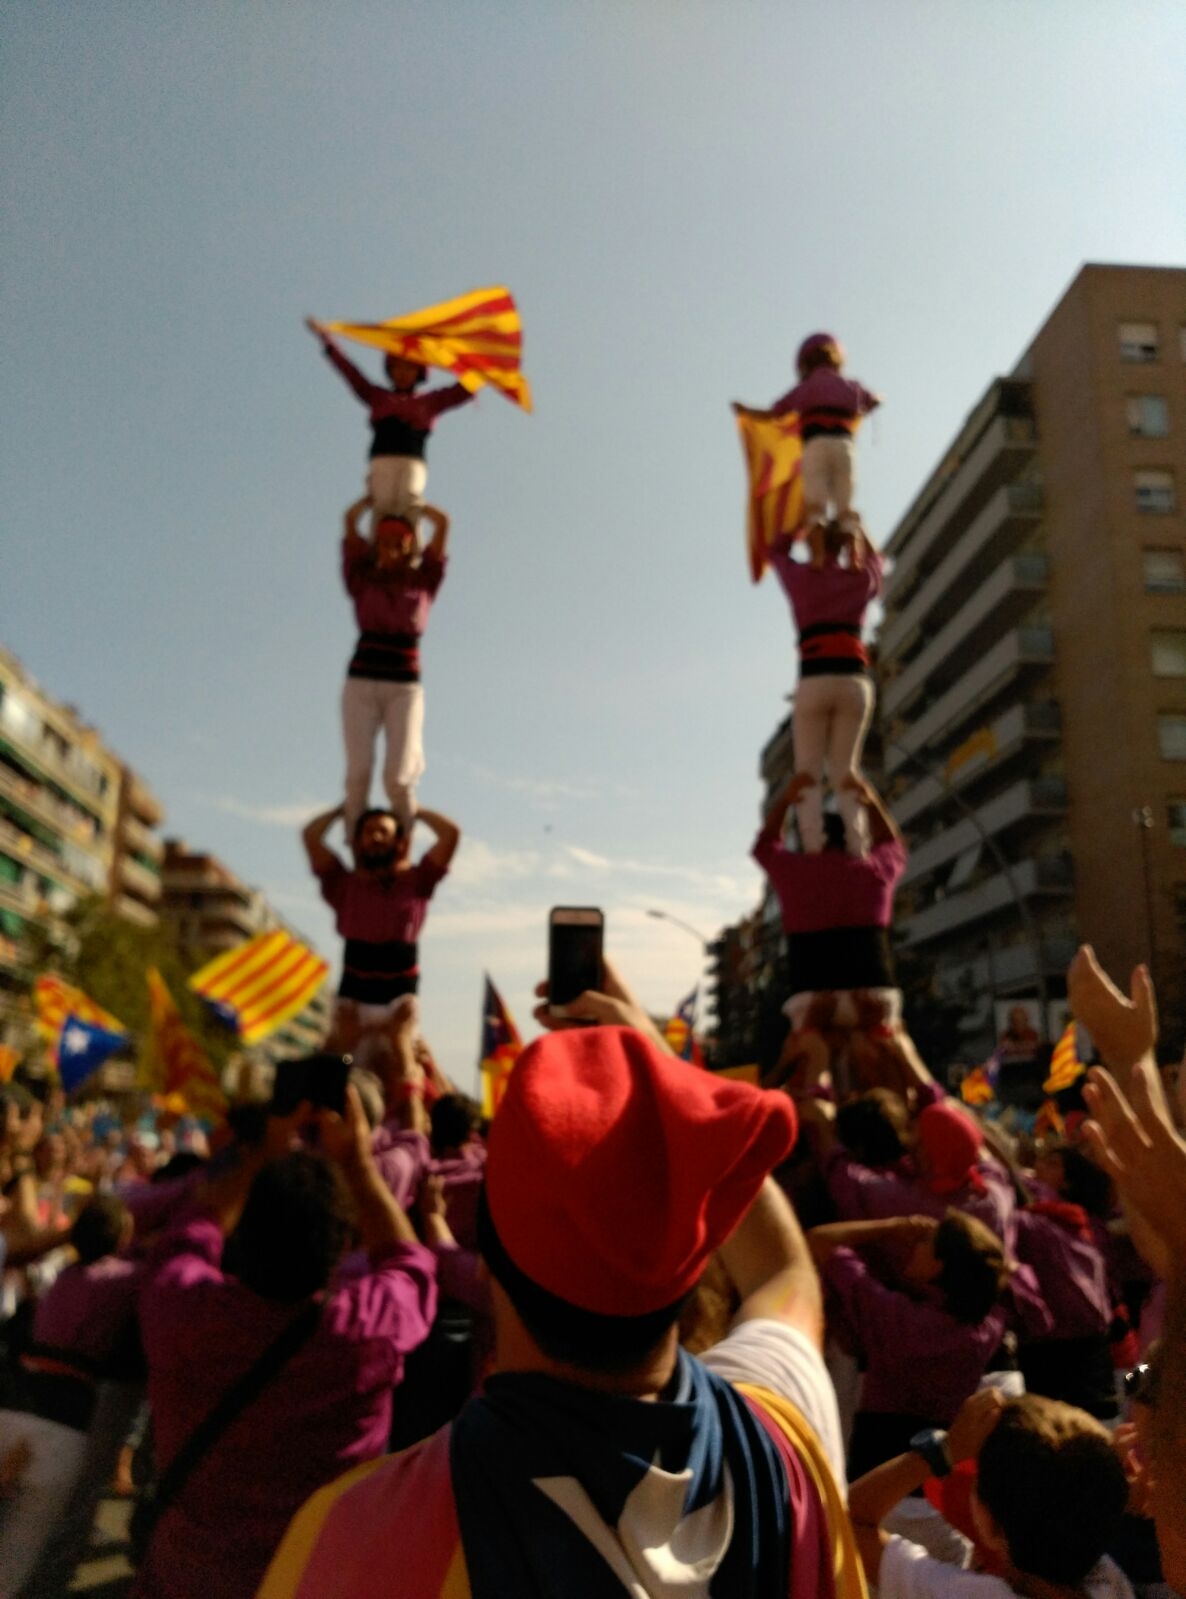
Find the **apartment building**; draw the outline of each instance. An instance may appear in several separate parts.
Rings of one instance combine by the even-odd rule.
[[[32,964],[40,938],[61,939],[61,918],[83,897],[109,897],[121,914],[143,923],[154,921],[161,888],[156,870],[162,847],[152,831],[161,822],[161,809],[140,778],[121,762],[76,709],[49,696],[11,653],[0,648],[0,1042],[18,1042],[25,1032]]]
[[[970,1047],[991,1045],[994,1006],[1011,999],[1059,999],[1069,958],[1080,940],[1092,941],[1105,965],[1122,977],[1141,959],[1153,967],[1172,1029],[1186,1022],[1186,548],[1186,270],[1086,265],[1010,374],[992,381],[885,543],[893,562],[876,649],[883,780],[912,855],[898,901],[899,941],[931,962],[939,990],[966,1003]]]

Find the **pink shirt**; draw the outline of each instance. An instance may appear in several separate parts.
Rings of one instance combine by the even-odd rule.
[[[32,1337],[37,1345],[74,1356],[98,1374],[134,1335],[141,1264],[113,1255],[89,1265],[78,1263],[65,1267],[36,1306]]]
[[[425,552],[416,568],[402,581],[389,580],[376,570],[369,548],[360,550],[343,540],[342,555],[342,572],[344,585],[353,603],[359,631],[420,636],[424,633],[433,601],[444,579],[447,561]]]
[[[1099,1336],[1107,1332],[1113,1317],[1106,1262],[1093,1236],[1082,1236],[1076,1228],[1052,1216],[1023,1208],[1016,1217],[1016,1251],[1018,1259],[1032,1267],[1054,1322],[1049,1337],[1059,1339]]]
[[[996,1307],[985,1320],[973,1327],[960,1322],[937,1303],[917,1300],[879,1281],[857,1250],[844,1247],[834,1249],[822,1267],[823,1279],[845,1327],[866,1362],[861,1408],[870,1412],[918,1414],[940,1425],[949,1425],[963,1401],[973,1392],[1005,1332],[1005,1310]]]
[[[329,866],[318,875],[322,897],[336,911],[335,924],[341,937],[369,943],[401,942],[415,943],[424,924],[431,895],[448,870],[425,857],[413,867],[381,875],[349,870],[336,855]]]
[[[783,929],[789,933],[817,932],[840,927],[890,927],[895,887],[905,869],[907,854],[904,843],[893,839],[877,845],[863,859],[835,849],[813,854],[794,851],[768,834],[759,833],[751,853],[768,876],[779,900]]]
[[[949,1194],[939,1195],[931,1190],[908,1158],[887,1169],[863,1166],[838,1144],[829,1151],[824,1164],[825,1181],[841,1220],[876,1220],[915,1215],[928,1215],[941,1219],[950,1207],[966,1212],[985,1224],[1012,1251],[1015,1233],[1016,1201],[1007,1170],[989,1154],[983,1154],[975,1167],[983,1188],[969,1183]]]
[[[427,1137],[421,1132],[404,1128],[393,1122],[387,1122],[376,1128],[372,1135],[372,1152],[381,1177],[403,1210],[409,1211],[415,1203],[423,1177],[430,1167],[431,1151]]]
[[[817,368],[774,403],[770,410],[777,417],[793,410],[801,415],[805,436],[813,427],[844,428],[849,431],[859,417],[871,412],[879,403],[878,399],[855,380],[846,378],[833,369],[825,366]]]
[[[861,570],[855,570],[831,562],[816,570],[808,562],[795,560],[790,554],[791,540],[787,535],[771,547],[769,559],[789,600],[798,630],[822,623],[862,626],[869,603],[882,592],[883,560],[876,551],[869,552]]]
[[[392,1387],[402,1378],[404,1356],[426,1338],[436,1308],[436,1263],[428,1248],[401,1243],[363,1276],[337,1277],[325,1297],[320,1327],[205,1456],[158,1525],[148,1560],[138,1573],[133,1593],[141,1599],[251,1599],[291,1517],[310,1494],[343,1471],[384,1452],[390,1424]],[[194,1428],[291,1321],[299,1308],[263,1299],[219,1268],[224,1238],[212,1217],[195,1213],[163,1238],[146,1267],[140,1309],[159,1466],[165,1466]]]
[[[441,1177],[448,1225],[459,1245],[468,1250],[477,1250],[476,1216],[478,1199],[484,1178],[486,1147],[471,1141],[459,1155],[433,1161],[431,1170]]]

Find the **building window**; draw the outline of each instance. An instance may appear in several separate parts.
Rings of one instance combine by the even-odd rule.
[[[1151,661],[1153,674],[1158,677],[1186,678],[1186,630],[1172,629],[1157,629],[1151,633]]]
[[[1165,397],[1158,395],[1137,395],[1128,397],[1126,404],[1126,417],[1129,435],[1152,438],[1168,437],[1169,429],[1168,405]]]
[[[1181,848],[1186,848],[1186,800],[1170,800],[1167,805],[1167,826],[1171,844]]]
[[[1174,477],[1170,471],[1162,469],[1143,469],[1135,472],[1133,477],[1136,506],[1139,511],[1160,514],[1172,513],[1176,508],[1176,499]]]
[[[1144,587],[1148,593],[1186,593],[1186,557],[1181,550],[1146,548],[1143,552]]]
[[[1159,748],[1162,759],[1186,761],[1186,715],[1179,713],[1159,713],[1157,719]]]
[[[1120,354],[1123,361],[1142,363],[1154,362],[1158,359],[1159,349],[1158,329],[1156,323],[1138,322],[1119,323],[1118,333]]]

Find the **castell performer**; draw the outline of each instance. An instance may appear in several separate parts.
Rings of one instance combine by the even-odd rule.
[[[822,780],[826,774],[844,822],[848,851],[864,855],[868,844],[867,817],[859,793],[861,755],[874,704],[874,689],[868,668],[868,653],[861,636],[867,606],[882,590],[883,562],[871,545],[860,568],[844,562],[846,536],[834,521],[823,530],[823,566],[797,561],[791,554],[793,535],[784,535],[771,547],[770,560],[791,605],[799,641],[799,678],[794,699],[793,733],[796,774],[801,780],[797,817],[802,848],[812,854],[824,849]]]
[[[391,387],[372,383],[340,350],[325,327],[310,316],[305,324],[321,341],[326,356],[369,411],[373,434],[366,484],[376,523],[383,516],[409,517],[421,508],[427,484],[426,441],[438,416],[475,398],[461,383],[417,393],[428,374],[423,363],[388,353],[383,364]]]
[[[446,573],[449,518],[437,507],[423,506],[418,514],[432,526],[431,542],[421,551],[413,521],[403,517],[377,516],[371,541],[360,532],[359,520],[371,501],[364,497],[345,512],[342,563],[343,584],[353,603],[360,632],[342,694],[342,721],[346,757],[345,818],[349,838],[369,803],[376,740],[381,729],[385,739],[383,782],[388,801],[403,830],[409,830],[416,806],[416,787],[424,772],[423,733],[424,712],[419,647],[431,607]]]
[[[760,420],[797,413],[803,446],[801,473],[803,496],[803,521],[795,536],[805,536],[811,549],[813,565],[820,567],[824,562],[823,531],[830,518],[836,520],[846,537],[855,566],[863,561],[865,542],[863,524],[854,507],[855,476],[853,439],[861,418],[874,410],[882,401],[859,383],[842,375],[844,352],[838,340],[828,332],[811,334],[801,345],[797,355],[798,383],[765,411],[735,404],[734,411]]]

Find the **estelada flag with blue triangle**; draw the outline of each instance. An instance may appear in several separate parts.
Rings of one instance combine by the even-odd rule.
[[[69,984],[55,974],[44,974],[35,980],[33,992],[36,1029],[41,1038],[46,1042],[55,1065],[59,1064],[59,1041],[67,1016],[72,1015],[80,1021],[114,1033],[127,1033],[123,1023],[101,1007],[80,989]]]
[[[1003,1054],[998,1046],[983,1064],[972,1069],[960,1084],[961,1096],[965,1103],[974,1106],[989,1104],[996,1099]]]
[[[510,1074],[523,1048],[520,1036],[506,1005],[491,979],[486,974],[483,1006],[480,1069],[482,1084],[483,1116],[489,1119],[495,1115],[505,1091]]]
[[[123,1031],[114,1031],[84,1020],[72,1012],[64,1018],[58,1042],[58,1068],[63,1089],[68,1093],[74,1090],[112,1055],[127,1043],[129,1035]]]
[[[1072,1086],[1086,1071],[1086,1064],[1079,1060],[1077,1051],[1076,1024],[1073,1018],[1068,1023],[1054,1048],[1051,1059],[1049,1075],[1043,1085],[1043,1091],[1049,1095],[1054,1095]]]
[[[698,984],[679,1005],[664,1027],[664,1036],[668,1044],[677,1056],[694,1064],[704,1066],[704,1060],[695,1032],[695,1024],[698,999]]]
[[[233,1024],[243,1042],[249,1046],[260,1041],[312,1002],[328,972],[328,963],[282,928],[275,929],[216,957],[191,977],[188,986],[211,1004],[218,1014]]]
[[[415,362],[446,369],[471,393],[488,383],[529,413],[532,408],[530,388],[521,371],[522,330],[518,310],[509,289],[501,285],[473,290],[456,298],[376,324],[327,323],[328,331]]]

